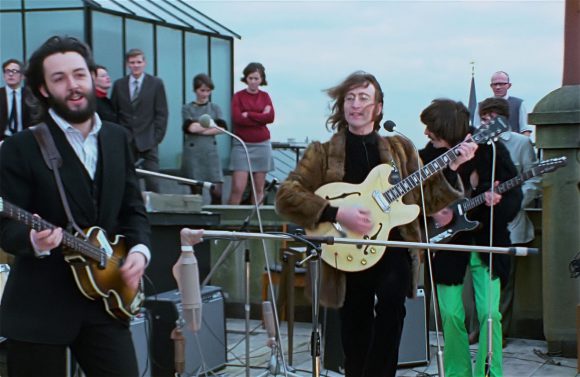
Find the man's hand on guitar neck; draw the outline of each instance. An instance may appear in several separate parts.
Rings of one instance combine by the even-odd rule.
[[[458,147],[459,155],[456,160],[449,164],[449,168],[454,171],[456,171],[460,165],[469,160],[473,158],[478,147],[478,144],[472,141],[468,141],[471,139],[471,134],[468,134],[462,143],[460,143]]]
[[[365,234],[370,232],[373,226],[373,224],[371,216],[371,212],[367,209],[355,207],[348,207],[340,206],[338,210],[336,217],[336,221],[342,226],[346,228],[351,231],[361,234]]]
[[[502,197],[502,195],[497,192],[493,192],[490,190],[486,192],[485,193],[485,204],[488,206],[492,206],[496,205],[501,201]],[[499,185],[499,181],[494,182],[494,187],[496,187]]]
[[[30,235],[30,239],[36,256],[40,258],[45,257],[49,255],[51,250],[57,247],[61,244],[63,237],[63,233],[62,228],[57,228],[53,229],[46,229],[39,232],[31,228]]]
[[[120,271],[122,278],[125,282],[127,286],[133,289],[137,289],[139,285],[141,279],[145,271],[146,266],[147,262],[146,258],[144,254],[137,252],[129,253],[119,271]]]

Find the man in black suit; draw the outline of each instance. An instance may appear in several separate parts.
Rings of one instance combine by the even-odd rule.
[[[164,138],[166,132],[168,115],[168,109],[164,87],[162,80],[144,72],[146,65],[144,53],[138,49],[130,49],[126,55],[126,62],[131,74],[114,82],[111,100],[114,108],[117,112],[119,123],[129,129],[136,160],[143,159],[142,169],[155,172],[159,170],[159,163],[158,146]],[[146,190],[150,191],[159,192],[159,185],[156,178],[146,177]]]
[[[16,258],[7,282],[0,307],[0,335],[7,338],[7,363],[9,376],[66,376],[65,357],[67,346],[85,373],[90,376],[138,376],[138,368],[128,323],[115,319],[107,314],[103,300],[90,300],[80,293],[69,265],[64,261],[62,243],[64,231],[69,222],[61,201],[53,173],[45,163],[33,133],[29,128],[7,139],[0,150],[0,192],[6,209],[6,201],[38,216],[55,226],[35,232],[19,220],[4,218],[0,219],[0,247]],[[133,164],[133,160],[126,131],[118,125],[101,121],[97,114],[92,76],[95,67],[89,47],[74,38],[54,36],[50,38],[32,54],[25,77],[33,95],[38,99],[47,126],[62,157],[62,164],[59,170],[73,220],[81,228],[98,225],[110,235],[123,234],[129,251],[120,268],[120,283],[135,289],[139,284],[149,259],[150,230]]]
[[[0,141],[21,130],[30,126],[30,109],[25,100],[28,92],[22,85],[23,73],[23,64],[19,61],[15,59],[8,59],[2,64],[3,78],[6,86],[0,88]]]

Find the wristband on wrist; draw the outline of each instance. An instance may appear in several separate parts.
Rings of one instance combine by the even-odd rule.
[[[189,245],[181,245],[181,252],[192,252],[194,251],[193,246]]]

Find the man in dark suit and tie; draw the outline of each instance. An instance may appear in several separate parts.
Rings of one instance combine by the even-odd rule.
[[[0,88],[0,141],[9,136],[30,126],[30,109],[25,100],[28,92],[22,85],[23,75],[23,64],[19,61],[15,59],[8,59],[2,64],[3,78],[6,86]]]
[[[144,72],[146,65],[144,53],[138,49],[130,49],[126,55],[126,63],[132,74],[119,79],[114,83],[111,100],[120,124],[127,128],[130,132],[136,160],[143,159],[142,169],[157,172],[159,168],[158,146],[164,138],[166,132],[168,115],[168,109],[164,87],[162,80]],[[145,177],[146,190],[150,191],[159,192],[159,185],[156,178]]]
[[[150,229],[137,179],[126,130],[114,123],[102,122],[95,111],[96,103],[92,76],[95,66],[90,49],[75,37],[54,37],[50,38],[31,55],[26,73],[27,84],[40,106],[40,112],[62,160],[59,172],[72,219],[68,220],[53,172],[46,164],[34,135],[30,128],[16,134],[5,140],[0,151],[0,196],[5,209],[8,202],[43,219],[55,227],[42,226],[40,220],[27,222],[20,216],[0,219],[0,248],[16,257],[7,281],[0,306],[0,335],[6,338],[8,376],[67,376],[66,352],[69,348],[86,376],[139,376],[138,366],[128,321],[121,321],[109,315],[102,300],[90,300],[81,293],[69,264],[65,260],[63,246],[64,229],[74,222],[81,228],[97,226],[105,230],[109,236],[123,234],[128,254],[119,261],[117,255],[103,257],[108,275],[113,267],[117,273],[110,274],[119,284],[117,291],[137,288],[150,258]],[[76,258],[78,268],[84,270],[87,264]],[[107,288],[100,286],[99,290],[107,292]]]

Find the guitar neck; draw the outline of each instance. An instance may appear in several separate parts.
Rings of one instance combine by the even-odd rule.
[[[443,154],[407,177],[397,184],[392,187],[384,193],[385,196],[390,203],[396,200],[412,190],[424,181],[445,168],[452,162],[456,160],[459,154],[458,149],[458,145]]]
[[[37,231],[41,231],[49,229],[56,229],[56,226],[18,207],[3,200],[2,212],[5,216],[22,223]],[[62,244],[74,250],[83,255],[96,261],[101,261],[103,252],[98,248],[88,242],[76,237],[64,230]]]
[[[523,184],[527,180],[538,175],[542,174],[541,172],[535,173],[534,169],[530,169],[519,175],[498,185],[493,191],[499,194],[502,194],[514,188]],[[483,193],[470,199],[463,203],[463,207],[464,211],[468,211],[484,203],[485,201],[485,193]]]

